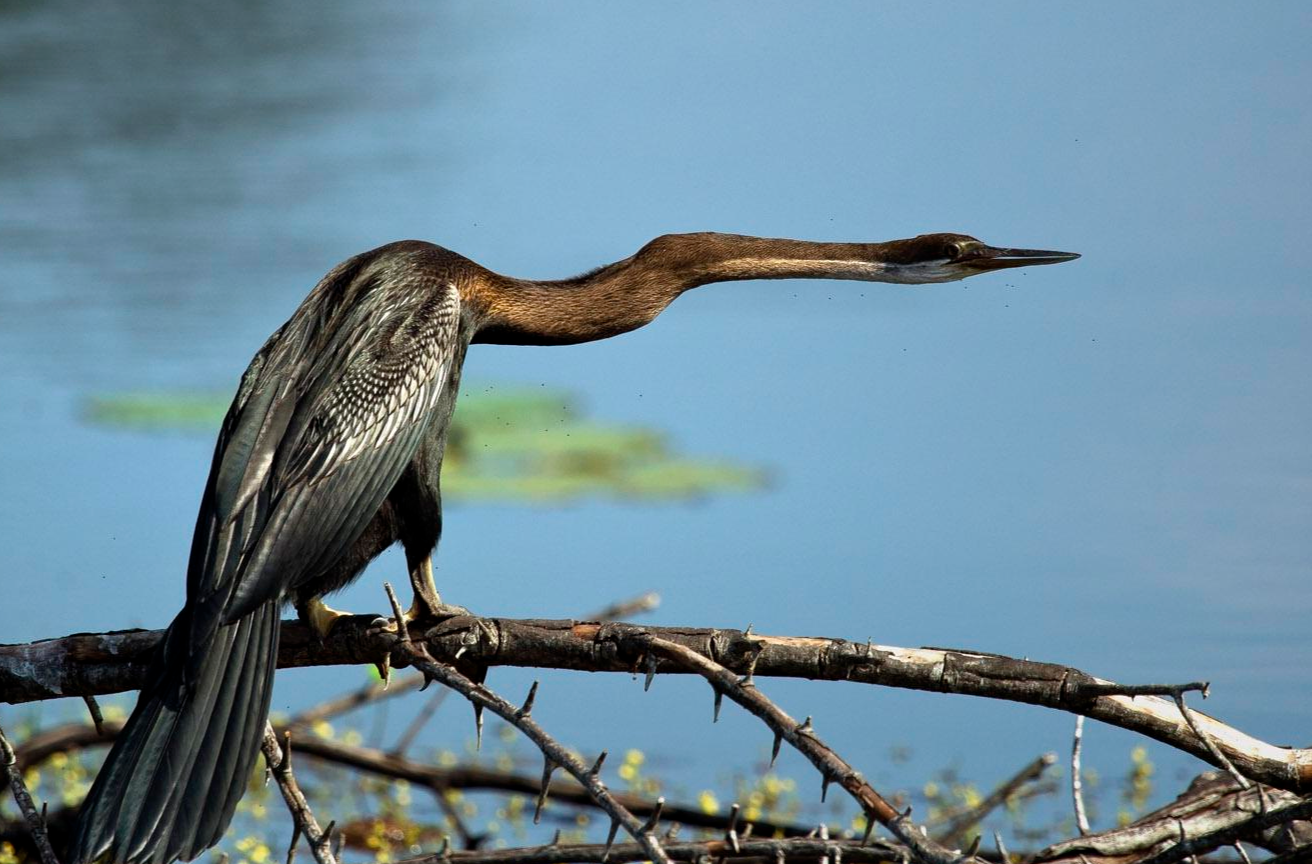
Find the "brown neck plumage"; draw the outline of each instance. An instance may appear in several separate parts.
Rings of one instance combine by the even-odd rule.
[[[557,281],[528,281],[487,273],[475,290],[484,315],[472,341],[485,343],[551,345],[594,341],[641,327],[651,321],[684,291],[707,283],[747,279],[816,278],[880,281],[887,253],[898,244],[813,242],[710,233],[659,236],[629,258],[572,279]]]

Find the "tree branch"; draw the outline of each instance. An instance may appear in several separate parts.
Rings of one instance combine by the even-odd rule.
[[[1197,734],[1182,715],[1173,697],[1187,689],[1201,689],[1202,684],[1121,686],[1066,666],[961,650],[883,646],[838,639],[758,635],[730,629],[654,627],[561,620],[522,620],[458,616],[426,628],[411,625],[414,637],[437,660],[461,660],[479,666],[502,665],[594,671],[633,672],[643,651],[643,640],[651,636],[675,642],[742,675],[754,664],[755,675],[834,680],[970,695],[1028,703],[1079,714],[1145,735],[1218,765],[1208,741],[1247,779],[1292,791],[1312,790],[1312,748],[1282,748],[1260,741],[1191,708]],[[16,703],[67,696],[108,693],[139,688],[163,631],[128,631],[104,634],[83,634],[22,645],[0,645],[0,701]],[[373,663],[388,655],[396,636],[369,626],[374,615],[340,621],[325,645],[298,622],[284,622],[279,659],[280,667]]]
[[[42,864],[59,864],[50,842],[42,814],[37,811],[33,800],[25,784],[14,749],[5,735],[3,729],[0,729],[0,763],[3,767],[14,798],[27,824],[31,836],[38,850]]]
[[[861,846],[858,841],[809,838],[740,841],[736,850],[727,840],[692,842],[666,842],[664,847],[672,860],[687,862],[731,861],[737,864],[772,864],[790,859],[826,862],[901,862],[906,860],[906,851],[899,846],[877,841]],[[576,864],[618,864],[648,860],[646,853],[638,843],[623,843],[607,847],[601,844],[553,844],[544,846],[490,850],[466,851],[449,850],[445,853],[405,859],[397,864]]]
[[[284,733],[285,748],[280,745],[272,727],[266,722],[261,748],[270,772],[276,780],[294,823],[294,829],[287,856],[288,864],[292,862],[298,836],[302,835],[306,838],[317,864],[338,864],[331,843],[332,823],[326,831],[321,829],[295,779],[291,764],[290,733]]]
[[[438,793],[447,789],[486,790],[537,796],[541,789],[540,777],[471,765],[443,767],[410,759],[396,753],[319,737],[308,733],[297,738],[296,749],[299,758],[316,760],[386,777],[403,780]],[[122,728],[122,722],[105,721],[103,737],[89,724],[78,723],[61,725],[38,732],[24,742],[17,761],[20,770],[41,764],[53,754],[112,744]],[[663,817],[692,828],[721,829],[724,823],[723,814],[708,813],[693,804],[664,804]],[[580,807],[596,807],[587,790],[571,779],[553,782],[551,793],[555,799]],[[758,834],[804,836],[813,826],[759,819],[753,821]],[[652,802],[638,795],[613,790],[612,795],[636,816],[646,818],[655,810]],[[275,727],[275,733],[281,737],[287,727]]]

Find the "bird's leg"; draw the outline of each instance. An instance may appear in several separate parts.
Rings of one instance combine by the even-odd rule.
[[[311,628],[321,641],[325,640],[337,620],[351,616],[350,614],[327,606],[319,596],[314,596],[308,600],[296,602],[296,610],[301,621]]]
[[[413,602],[404,617],[408,623],[425,617],[439,619],[469,614],[468,610],[463,607],[447,605],[443,603],[435,584],[432,567],[432,557],[430,552],[418,562],[410,567],[410,579],[413,590]]]

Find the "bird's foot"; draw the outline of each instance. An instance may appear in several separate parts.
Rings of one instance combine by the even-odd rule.
[[[341,619],[352,617],[350,613],[334,609],[326,605],[321,598],[316,596],[305,602],[296,604],[296,610],[301,621],[311,628],[321,643],[325,641],[336,622]]]

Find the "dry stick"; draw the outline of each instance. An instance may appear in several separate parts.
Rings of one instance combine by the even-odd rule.
[[[785,740],[812,762],[822,775],[822,798],[830,782],[838,782],[860,805],[868,821],[875,818],[909,848],[917,859],[930,864],[948,864],[962,859],[930,839],[920,827],[912,824],[906,814],[900,813],[855,770],[815,734],[810,717],[800,725],[756,688],[750,677],[742,679],[724,667],[679,644],[655,637],[649,637],[643,641],[648,650],[701,674],[711,685],[716,694],[723,693],[765,722],[775,733],[776,753],[779,740]],[[656,667],[648,666],[649,677]]]
[[[1184,839],[1156,854],[1140,860],[1135,864],[1168,864],[1211,851],[1225,845],[1230,845],[1240,838],[1274,826],[1286,824],[1292,821],[1312,817],[1312,798],[1288,806],[1259,813],[1249,819],[1216,831]],[[1302,850],[1305,854],[1312,851],[1306,845]]]
[[[1182,716],[1190,728],[1206,747],[1208,751],[1220,766],[1224,768],[1242,789],[1248,789],[1251,784],[1235,767],[1217,747],[1213,740],[1200,729],[1192,712],[1187,706],[1184,699],[1184,691],[1180,690],[1172,694]],[[1202,694],[1205,699],[1208,694],[1208,687],[1203,687]]]
[[[1011,777],[999,785],[987,796],[976,805],[951,819],[941,831],[937,832],[940,842],[949,843],[983,820],[989,813],[1012,797],[1024,785],[1040,778],[1047,768],[1056,763],[1056,754],[1046,753],[1034,759]]]
[[[426,628],[420,639],[435,658],[450,659],[459,651],[468,663],[593,671],[629,672],[637,658],[628,648],[638,636],[651,635],[677,642],[742,674],[751,659],[757,675],[846,681],[1011,700],[1080,714],[1150,737],[1215,763],[1208,739],[1249,780],[1292,791],[1312,790],[1312,748],[1296,749],[1272,746],[1198,712],[1190,712],[1202,738],[1180,714],[1172,695],[1201,685],[1118,686],[1069,667],[969,651],[870,645],[829,638],[750,635],[733,629],[650,627],[557,620],[521,620],[459,616]],[[84,634],[22,645],[0,645],[0,702],[13,703],[141,688],[150,658],[164,631],[128,631],[109,634]],[[390,649],[394,637],[353,618],[339,621],[326,645],[298,622],[283,622],[279,656],[280,667],[370,663]]]
[[[269,770],[278,784],[295,826],[288,853],[288,862],[292,859],[298,835],[304,835],[318,864],[338,864],[332,849],[331,836],[332,824],[327,831],[321,829],[294,777],[291,764],[290,733],[285,733],[286,748],[281,747],[272,727],[266,722],[262,748]]]
[[[22,814],[39,852],[42,864],[59,864],[50,842],[42,814],[38,812],[17,765],[17,757],[14,749],[0,727],[0,762],[5,770],[13,796]]]
[[[1071,786],[1077,829],[1082,836],[1091,833],[1082,792],[1081,763],[1081,752],[1083,727],[1085,719],[1083,715],[1077,715],[1076,719],[1071,761]]]
[[[405,628],[399,627],[392,650],[428,678],[460,693],[475,706],[491,710],[504,720],[517,728],[541,750],[544,756],[544,776],[538,805],[539,811],[545,799],[550,776],[555,767],[562,767],[587,789],[593,800],[612,817],[612,826],[607,845],[612,845],[616,829],[622,825],[644,850],[646,859],[663,864],[671,864],[655,834],[658,810],[645,823],[641,822],[612,795],[600,778],[601,757],[592,771],[545,731],[531,716],[532,696],[536,691],[536,683],[523,708],[516,708],[484,685],[476,683],[451,666],[436,662],[427,651],[411,642]],[[385,583],[388,598],[398,619],[403,619],[400,605],[390,586]]]
[[[899,846],[875,841],[863,846],[857,841],[810,838],[740,840],[736,851],[727,840],[692,842],[666,842],[664,847],[672,860],[689,862],[744,861],[776,862],[801,856],[807,861],[898,862],[906,860],[906,851]],[[575,864],[591,864],[648,861],[646,850],[639,843],[616,843],[608,847],[602,844],[560,844],[554,842],[546,846],[472,851],[448,850],[444,853],[402,860],[399,864]]]

